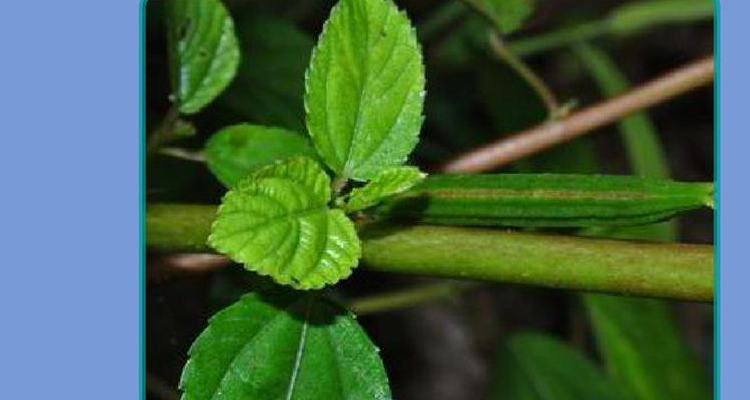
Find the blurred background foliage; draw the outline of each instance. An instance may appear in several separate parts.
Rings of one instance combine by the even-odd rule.
[[[713,363],[713,311],[710,305],[658,301],[500,285],[479,285],[439,301],[402,310],[363,316],[360,321],[381,350],[395,399],[710,399]],[[416,25],[425,56],[427,75],[426,121],[412,162],[428,171],[458,153],[608,97],[713,51],[712,2],[705,0],[478,0],[454,1],[398,0]],[[277,126],[305,134],[302,99],[304,76],[314,42],[333,2],[326,0],[224,0],[235,22],[242,56],[237,77],[216,102],[190,120],[197,133],[171,145],[198,157],[207,139],[225,125],[246,122]],[[705,87],[567,144],[516,163],[503,171],[636,174],[696,181],[713,181],[713,89]],[[159,273],[156,267],[147,285],[147,367],[151,399],[172,396],[190,344],[205,325],[207,317],[245,292],[255,279],[237,268],[177,277]],[[147,200],[216,204],[225,190],[202,162],[160,154],[147,162]],[[151,131],[170,107],[163,1],[147,2],[146,67],[147,131]],[[627,238],[712,243],[713,235],[711,211],[689,213],[679,221],[629,230],[589,231],[580,234]],[[357,297],[408,286],[428,280],[383,275],[358,269],[352,278],[335,288],[342,297]]]

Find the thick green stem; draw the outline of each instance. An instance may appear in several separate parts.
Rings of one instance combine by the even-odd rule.
[[[564,289],[571,289],[696,301],[713,301],[713,247],[709,245],[663,244],[523,233],[488,229],[428,226],[362,225],[359,230],[363,246],[363,263],[370,269],[385,272],[532,285]],[[148,205],[146,213],[146,243],[150,249],[168,251],[211,251],[205,243],[216,211],[216,206],[174,205]]]
[[[146,210],[146,243],[149,248],[168,251],[186,251],[190,252],[211,251],[206,242],[216,215],[216,207],[204,205],[166,204],[148,204]]]
[[[713,296],[713,246],[661,244],[509,232],[485,229],[428,226],[398,227],[370,227],[362,232],[364,259],[367,264],[380,271],[525,284],[559,288],[609,292],[642,296],[704,301],[711,301]]]

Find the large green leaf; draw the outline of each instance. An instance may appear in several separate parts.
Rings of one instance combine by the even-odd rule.
[[[331,197],[330,180],[317,163],[307,158],[299,157],[280,162],[261,168],[236,184],[224,197],[209,237],[209,244],[218,251],[243,264],[247,269],[272,278],[278,283],[289,285],[298,289],[318,289],[347,277],[356,266],[361,253],[360,243],[353,224],[340,209],[330,210],[327,205]]]
[[[206,143],[205,156],[210,171],[229,189],[255,169],[275,161],[296,156],[316,157],[316,153],[307,139],[294,132],[288,131],[284,129],[246,124],[240,124],[227,127],[214,134]]]
[[[509,33],[519,28],[532,12],[534,7],[534,0],[464,0],[471,6],[479,11],[494,24],[497,29],[503,33]]]
[[[220,0],[170,0],[167,18],[168,40],[173,98],[182,113],[189,114],[196,113],[216,98],[227,86],[235,75],[239,61],[239,52],[233,22]]]
[[[183,400],[236,400],[240,399],[269,400],[285,399],[290,400],[371,400],[390,399],[391,395],[383,365],[377,350],[351,314],[329,302],[314,295],[284,292],[245,295],[236,303],[216,314],[192,346],[181,378],[180,387],[183,391]]]
[[[553,337],[540,333],[521,333],[511,338],[501,346],[498,356],[498,364],[495,374],[490,398],[500,400],[583,400],[587,399],[606,400],[626,400],[621,389],[605,377],[596,365],[575,349]]]
[[[305,132],[303,100],[304,90],[304,77],[314,43],[312,37],[286,20],[265,15],[237,21],[237,32],[240,40],[242,59],[236,78],[217,102],[239,115],[241,119],[251,121],[255,123],[282,127],[300,132]]]
[[[423,119],[422,115],[425,81],[421,50],[408,17],[389,0],[341,0],[333,9],[314,50],[306,78],[305,106],[307,111],[307,126],[315,147],[328,165],[342,177],[364,180],[373,178],[384,168],[403,164],[416,143]]]
[[[354,189],[351,193],[345,208],[348,212],[362,210],[373,206],[377,204],[385,198],[406,191],[423,179],[427,175],[419,171],[417,167],[395,167],[384,170],[371,181],[361,188]]]

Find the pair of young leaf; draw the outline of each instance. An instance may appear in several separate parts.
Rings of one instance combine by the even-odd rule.
[[[405,191],[425,177],[417,168],[401,166],[416,144],[422,121],[425,79],[421,52],[415,32],[406,15],[389,0],[341,0],[333,9],[314,50],[305,80],[305,106],[308,131],[317,154],[335,175],[337,184],[351,179],[368,183],[333,201],[331,180],[318,162],[306,157],[293,157],[262,167],[236,183],[224,198],[209,238],[209,245],[255,272],[272,277],[276,282],[300,289],[318,289],[349,276],[362,252],[353,222],[345,215],[373,206],[386,197]]]
[[[260,168],[236,184],[224,197],[208,242],[218,251],[262,275],[269,275],[278,283],[288,285],[298,289],[317,289],[348,277],[362,253],[354,224],[345,214],[371,207],[385,197],[405,191],[425,176],[414,167],[393,167],[385,170],[362,188],[355,189],[344,199],[337,199],[342,208],[330,208],[332,193],[330,178],[317,162],[305,157],[295,157]]]

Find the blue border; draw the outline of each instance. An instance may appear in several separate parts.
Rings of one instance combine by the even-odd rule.
[[[137,338],[142,315],[138,303],[139,271],[139,177],[136,173],[140,138],[138,121],[139,77],[135,72],[139,64],[138,13],[133,0],[84,0],[72,1],[5,1],[0,16],[0,88],[0,151],[0,188],[2,275],[0,282],[0,350],[2,354],[1,399],[93,399],[130,400],[138,397],[139,352]]]

